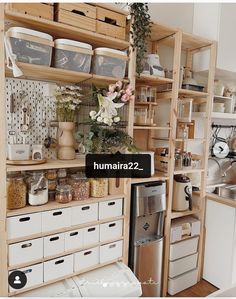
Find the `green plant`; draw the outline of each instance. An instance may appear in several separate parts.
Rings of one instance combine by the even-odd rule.
[[[133,19],[131,27],[131,34],[133,39],[132,48],[137,51],[136,58],[136,72],[137,72],[139,76],[141,72],[142,73],[144,66],[144,62],[145,56],[147,52],[147,40],[150,36],[151,32],[151,18],[149,14],[148,4],[146,3],[141,3],[137,2],[139,3],[133,3],[129,4],[130,9],[130,13]]]

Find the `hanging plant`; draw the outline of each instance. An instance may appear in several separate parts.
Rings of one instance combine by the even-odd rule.
[[[147,41],[150,36],[151,32],[151,18],[149,14],[148,4],[146,3],[131,3],[130,5],[129,3],[130,10],[130,14],[133,19],[133,21],[131,27],[131,34],[133,39],[132,48],[137,51],[136,58],[136,72],[137,72],[139,76],[141,72],[142,73],[144,67],[146,52],[147,54],[147,45],[148,45]]]

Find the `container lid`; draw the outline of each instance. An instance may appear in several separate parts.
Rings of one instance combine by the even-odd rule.
[[[123,51],[118,50],[110,48],[106,48],[100,47],[101,48],[96,48],[94,51],[96,55],[96,53],[99,54],[99,52],[103,52],[116,54],[125,56],[126,57],[127,57],[127,53]]]
[[[81,48],[92,50],[92,46],[89,44],[76,41],[67,39],[56,39],[55,41],[54,39],[55,46],[58,45],[68,45]]]
[[[58,185],[56,189],[56,191],[61,192],[70,192],[72,189],[73,188],[69,185]]]
[[[84,173],[74,173],[76,174],[72,174],[71,177],[72,179],[77,180],[83,180],[87,179]]]
[[[190,182],[190,178],[184,175],[180,174],[181,175],[175,175],[174,178],[175,181],[181,183],[186,183]]]
[[[7,32],[7,34],[16,33],[21,33],[29,35],[34,36],[45,39],[51,41],[53,41],[53,37],[50,35],[39,31],[33,30],[27,28],[19,27],[11,27]]]

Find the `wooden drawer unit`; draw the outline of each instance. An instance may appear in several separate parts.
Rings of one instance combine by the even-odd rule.
[[[45,19],[53,21],[54,17],[54,9],[53,5],[44,3],[10,3],[6,4],[6,9],[13,11],[22,13],[37,17],[39,17],[43,19]]]
[[[96,7],[88,4],[80,3],[60,3],[56,4],[55,16],[55,20],[58,22],[66,24],[84,29],[95,32],[96,30]]]

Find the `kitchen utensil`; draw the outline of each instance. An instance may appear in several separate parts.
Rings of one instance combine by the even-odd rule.
[[[173,195],[173,201],[172,208],[175,212],[176,211],[192,210],[192,186],[190,178],[184,175],[180,174],[181,175],[176,175],[174,176]]]
[[[47,124],[46,113],[45,109],[43,109],[42,114],[42,123],[41,124],[42,128],[46,127]]]
[[[226,158],[228,156],[229,152],[229,147],[227,143],[222,141],[221,142],[217,142],[213,147],[213,154],[218,158]]]

